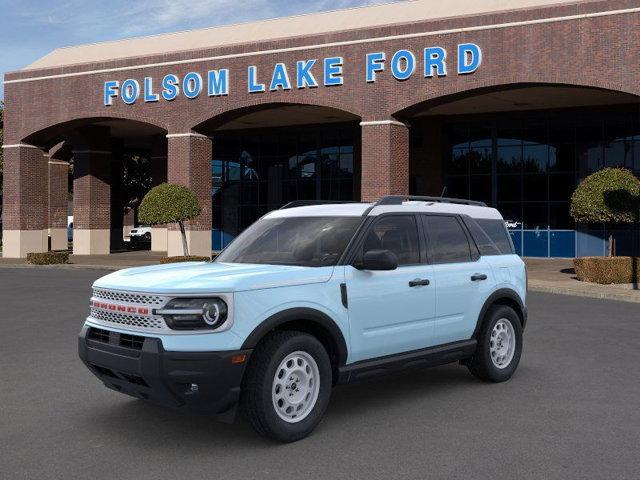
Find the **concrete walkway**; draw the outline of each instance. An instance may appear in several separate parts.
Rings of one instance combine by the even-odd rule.
[[[632,285],[600,285],[576,280],[571,259],[550,259],[526,258],[529,280],[529,289],[533,291],[589,297],[640,303],[640,290],[634,290]],[[73,268],[111,270],[117,270],[129,267],[158,264],[164,253],[144,251],[127,251],[106,255],[84,256],[71,255],[69,265],[36,266],[28,265],[25,260],[7,259],[0,258],[0,267],[29,268]]]
[[[575,273],[571,259],[550,259],[526,258],[525,261],[527,265],[529,278],[529,289],[533,291],[564,294],[640,303],[640,290],[634,289],[634,284],[604,285],[578,281],[575,277]]]

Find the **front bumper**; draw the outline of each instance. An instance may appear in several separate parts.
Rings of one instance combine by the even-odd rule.
[[[79,336],[79,356],[83,362],[108,388],[161,405],[173,407],[186,407],[197,411],[219,414],[224,419],[232,420],[240,394],[240,387],[245,368],[252,350],[209,352],[179,352],[165,351],[160,339],[135,335],[128,335],[84,325]]]

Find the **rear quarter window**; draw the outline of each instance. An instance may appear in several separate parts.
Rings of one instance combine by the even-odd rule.
[[[513,245],[506,227],[505,222],[501,219],[474,219],[497,248],[500,254],[506,255],[515,253]]]

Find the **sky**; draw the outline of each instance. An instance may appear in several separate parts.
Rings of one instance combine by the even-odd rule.
[[[68,0],[64,1],[42,0],[0,0],[0,75],[23,68],[56,48],[161,33],[186,30],[292,15],[389,2],[390,0],[155,0]],[[0,99],[4,99],[4,88],[0,83]]]

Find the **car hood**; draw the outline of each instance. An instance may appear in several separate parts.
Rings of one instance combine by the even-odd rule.
[[[331,277],[334,267],[309,267],[207,262],[187,262],[125,269],[104,276],[96,281],[93,286],[97,288],[154,293],[203,293],[230,292],[327,282]]]

